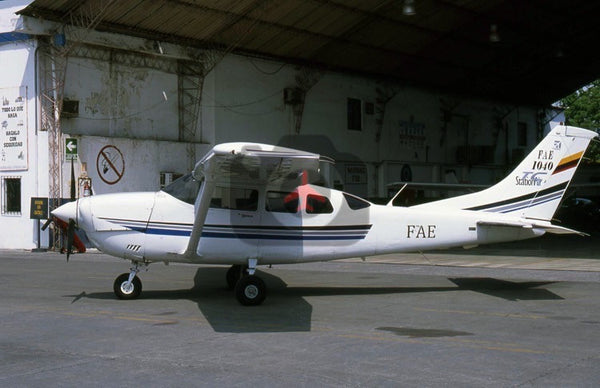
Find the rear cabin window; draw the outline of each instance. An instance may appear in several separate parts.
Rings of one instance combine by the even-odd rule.
[[[266,210],[270,212],[297,213],[298,209],[299,199],[298,193],[294,191],[290,192],[268,191],[270,192],[267,192],[265,206]]]
[[[345,199],[350,209],[354,210],[358,210],[366,208],[370,206],[369,202],[362,199],[346,193],[343,193]]]
[[[258,206],[258,190],[216,186],[212,197],[210,207],[217,209],[224,209],[248,211],[256,211]]]
[[[333,207],[331,203],[327,197],[319,195],[313,194],[308,194],[306,201],[306,212],[309,214],[328,214],[333,212]]]

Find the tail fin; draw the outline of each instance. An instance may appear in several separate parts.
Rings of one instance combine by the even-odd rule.
[[[556,126],[509,175],[497,184],[487,189],[474,193],[415,206],[421,208],[434,208],[473,210],[502,213],[527,218],[543,220],[550,220],[554,214],[591,140],[598,134],[582,128],[563,126]]]

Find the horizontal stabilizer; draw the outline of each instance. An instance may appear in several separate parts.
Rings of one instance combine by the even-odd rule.
[[[527,220],[523,220],[521,221],[478,221],[477,224],[478,226],[503,227],[514,227],[528,229],[541,229],[548,233],[557,234],[577,234],[581,236],[590,236],[586,233],[578,231],[568,228],[551,224],[550,222]]]

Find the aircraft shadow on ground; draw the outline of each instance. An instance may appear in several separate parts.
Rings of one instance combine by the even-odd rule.
[[[269,273],[257,271],[258,275],[265,281],[268,289],[268,298],[261,306],[245,307],[239,305],[232,291],[225,286],[225,276],[226,268],[210,267],[198,269],[194,277],[194,286],[190,289],[166,290],[144,290],[139,298],[146,300],[179,300],[186,299],[194,302],[215,332],[305,332],[311,330],[312,313],[313,307],[304,297],[333,296],[407,294],[411,293],[473,291],[511,301],[526,300],[557,300],[563,298],[541,287],[553,282],[512,282],[490,278],[454,278],[448,279],[457,286],[409,287],[379,287],[375,286],[345,287],[290,287],[280,278]],[[83,292],[78,295],[70,295],[73,304],[84,298],[101,299],[115,299],[113,292],[89,293]],[[125,303],[136,303],[129,301]]]
[[[590,232],[592,236],[567,235],[547,234],[538,238],[520,241],[507,242],[483,245],[470,249],[454,248],[438,251],[431,251],[428,253],[439,253],[443,252],[463,256],[483,255],[488,256],[542,257],[543,258],[569,258],[592,259],[598,259],[598,250],[600,250],[600,232]]]
[[[555,283],[548,281],[526,282],[514,282],[490,278],[449,278],[450,281],[457,285],[460,290],[468,290],[504,299],[509,301],[528,300],[560,300],[565,299],[560,296],[544,288],[537,288],[539,287]]]

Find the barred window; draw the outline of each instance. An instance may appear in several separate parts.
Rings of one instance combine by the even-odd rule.
[[[362,101],[359,99],[351,98],[347,98],[347,126],[348,130],[362,131]]]
[[[22,215],[21,200],[21,177],[3,177],[1,182],[2,184],[2,214],[7,215]]]

